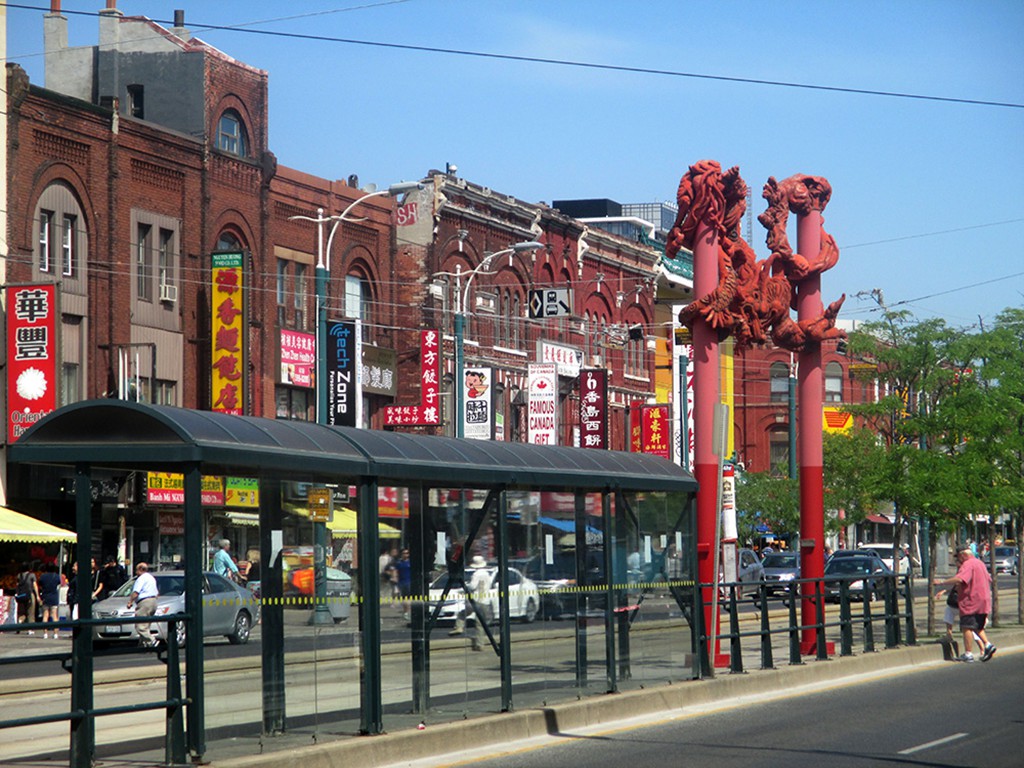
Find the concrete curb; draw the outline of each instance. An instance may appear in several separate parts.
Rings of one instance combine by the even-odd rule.
[[[554,706],[486,716],[458,722],[433,725],[424,730],[410,730],[288,750],[288,761],[302,764],[303,768],[348,768],[353,765],[375,768],[499,744],[510,744],[548,735],[655,714],[668,716],[687,707],[715,703],[772,690],[784,692],[795,687],[907,667],[928,666],[942,662],[941,646],[935,640],[926,640],[920,644],[847,657],[733,675],[725,673],[711,680],[676,683],[657,688],[597,696]],[[211,762],[217,768],[275,768],[281,764],[283,754],[272,752]],[[1024,628],[1008,627],[989,631],[990,639],[1004,649],[1024,646]]]

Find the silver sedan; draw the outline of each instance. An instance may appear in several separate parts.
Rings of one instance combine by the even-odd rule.
[[[252,626],[259,621],[259,601],[250,590],[211,572],[204,572],[203,577],[203,633],[205,637],[224,636],[234,645],[248,642]],[[154,571],[159,593],[155,617],[185,612],[185,572],[180,570]],[[134,579],[130,579],[108,598],[93,605],[92,614],[94,618],[128,618],[135,616],[135,609],[126,606],[133,589]],[[105,625],[101,623],[93,626],[94,639],[100,641],[139,640],[136,624],[130,623]],[[166,642],[168,622],[152,622],[149,631],[155,640]],[[177,625],[177,640],[179,647],[185,645],[186,623],[180,621]]]

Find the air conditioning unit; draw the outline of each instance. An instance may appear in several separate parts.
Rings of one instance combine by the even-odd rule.
[[[174,285],[165,283],[161,283],[159,286],[159,299],[161,302],[176,303],[178,298],[178,287]]]

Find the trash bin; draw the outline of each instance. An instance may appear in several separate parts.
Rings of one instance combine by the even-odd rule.
[[[350,614],[352,585],[351,577],[343,571],[328,567],[326,571],[326,589],[327,605],[331,616],[336,623],[348,619]]]

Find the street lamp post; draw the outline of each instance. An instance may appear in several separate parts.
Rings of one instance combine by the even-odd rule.
[[[315,374],[316,408],[316,423],[328,424],[330,420],[327,412],[327,361],[325,351],[327,320],[327,292],[330,267],[330,254],[334,236],[340,223],[344,221],[359,222],[365,218],[353,218],[348,215],[357,205],[372,197],[395,195],[423,187],[421,182],[403,182],[392,185],[385,189],[367,193],[353,201],[339,214],[324,216],[324,208],[318,208],[316,218],[300,215],[292,216],[288,219],[308,221],[318,224],[317,241],[317,262],[315,270],[315,295],[317,315],[317,324],[315,344],[316,370]],[[314,522],[314,579],[315,609],[310,619],[311,624],[333,624],[333,618],[326,603],[326,553],[328,542],[326,522]],[[324,246],[324,224],[333,223]]]
[[[460,270],[454,273],[437,273],[433,276],[454,276],[456,280],[456,294],[457,304],[454,317],[455,351],[454,369],[455,383],[455,435],[459,438],[464,438],[464,414],[465,384],[462,370],[464,365],[464,339],[468,300],[471,284],[474,277],[488,268],[496,258],[513,253],[532,252],[545,247],[543,243],[535,241],[524,241],[489,255],[474,269],[468,273],[465,288],[461,287],[461,278],[463,274]]]
[[[316,422],[320,424],[329,424],[327,409],[327,361],[324,352],[327,318],[327,290],[330,267],[330,256],[333,240],[339,224],[344,221],[357,222],[364,221],[366,218],[353,218],[348,215],[357,205],[372,197],[381,196],[391,196],[422,188],[423,184],[419,182],[401,182],[384,189],[364,194],[352,202],[339,214],[325,216],[323,208],[318,208],[316,218],[299,215],[289,217],[289,220],[298,220],[309,221],[318,225],[317,248],[317,263],[315,269],[315,295],[317,311],[315,390],[317,395],[316,408]],[[327,222],[332,224],[325,246],[324,239],[324,226]]]

